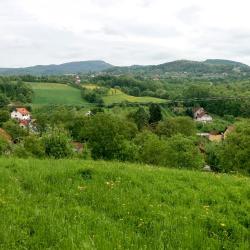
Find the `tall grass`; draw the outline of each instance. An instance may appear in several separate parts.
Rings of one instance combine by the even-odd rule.
[[[117,163],[74,160],[40,160],[0,159],[0,249],[250,249],[249,236],[250,216],[249,212],[250,186],[248,178],[239,176],[218,175],[207,173],[159,168],[146,166]]]

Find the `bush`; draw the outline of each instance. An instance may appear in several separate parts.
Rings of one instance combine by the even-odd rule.
[[[48,132],[48,133],[44,135],[42,139],[45,147],[45,152],[46,156],[58,159],[61,158],[70,158],[73,154],[73,150],[70,139],[67,134],[63,131],[57,130],[53,130],[55,131]]]
[[[203,157],[199,151],[199,150],[196,144],[195,146],[195,141],[191,138],[183,137],[183,136],[179,134],[173,136],[167,140],[166,158],[164,160],[164,164],[171,167],[180,168],[200,169],[204,166],[204,161]]]
[[[28,131],[20,127],[18,123],[17,122],[13,120],[6,121],[3,125],[4,130],[9,134],[10,134],[14,142],[22,140],[24,137],[28,135]]]
[[[26,151],[30,153],[31,156],[41,158],[45,156],[45,147],[44,143],[41,138],[37,137],[33,135],[29,136],[24,139],[24,147]]]
[[[141,162],[149,164],[158,165],[163,165],[165,156],[166,148],[166,142],[162,140],[160,140],[158,136],[149,131],[145,131],[141,133],[135,138],[135,143],[138,147],[138,155],[137,159]]]
[[[4,139],[0,137],[0,155],[3,155],[7,153],[10,149],[10,144]]]
[[[5,109],[1,109],[0,112],[0,125],[1,127],[3,123],[7,122],[10,118],[10,112],[9,111]]]
[[[233,171],[240,171],[245,173],[250,174],[250,124],[248,119],[247,121],[236,124],[236,130],[230,134],[229,134],[222,145],[222,148],[220,154],[220,164],[222,168],[222,170],[226,172]]]
[[[170,118],[166,120],[159,123],[156,129],[156,132],[159,136],[164,137],[170,137],[179,133],[180,134],[182,134],[186,136],[194,136],[196,131],[195,124],[191,118],[187,117],[177,117],[173,118]]]
[[[220,163],[220,159],[221,147],[222,149],[221,144],[217,143],[208,143],[206,146],[205,151],[206,149],[206,161],[209,166],[210,166],[213,171],[222,172],[223,170],[223,169]]]
[[[124,140],[130,140],[135,137],[137,130],[135,124],[125,121],[113,116],[102,113],[99,113],[94,116],[88,119],[88,121],[84,127],[83,127],[81,132],[82,136],[86,138],[91,149],[92,157],[95,159],[122,159],[124,156],[124,145],[128,151],[127,144]]]

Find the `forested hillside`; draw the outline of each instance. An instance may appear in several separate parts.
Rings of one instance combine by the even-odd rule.
[[[37,76],[46,75],[57,75],[72,74],[85,73],[94,72],[98,72],[109,68],[113,66],[103,61],[82,61],[80,62],[74,62],[66,63],[58,65],[39,65],[30,67],[22,68],[0,68],[0,75],[33,75]]]
[[[250,67],[244,64],[236,62],[224,60],[207,60],[203,62],[183,60],[176,61],[170,62],[158,65],[146,66],[117,67],[111,68],[106,71],[113,74],[131,74],[138,75],[142,74],[148,76],[156,76],[160,77],[169,76],[175,76],[181,77],[190,76],[197,76],[209,78],[210,77],[214,78],[219,77],[223,78],[226,76],[237,77],[241,76],[242,77],[250,74]]]

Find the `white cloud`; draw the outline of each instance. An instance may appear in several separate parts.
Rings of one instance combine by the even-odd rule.
[[[117,65],[140,64],[155,64],[177,59],[184,59],[203,60],[207,58],[223,58],[237,60],[250,64],[250,29],[249,25],[250,17],[248,13],[250,3],[246,0],[231,1],[221,0],[187,0],[177,0],[58,0],[0,0],[0,48],[1,52],[0,67],[15,66],[23,66],[37,64],[60,63],[65,61],[101,59]]]

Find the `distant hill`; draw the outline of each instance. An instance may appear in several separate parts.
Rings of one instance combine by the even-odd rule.
[[[0,68],[0,74],[3,75],[23,75],[27,74],[34,75],[56,75],[71,74],[84,73],[95,72],[99,72],[107,69],[113,67],[112,65],[107,63],[103,61],[82,61],[78,62],[71,62],[58,65],[53,64],[51,65],[39,65],[30,67],[20,68]]]
[[[229,60],[217,59],[208,59],[204,62],[207,63],[215,65],[226,65],[238,67],[249,67],[248,65],[238,62]]]
[[[89,61],[71,62],[58,65],[40,65],[23,68],[0,68],[0,75],[23,75],[27,74],[39,76],[44,75],[52,75],[75,74],[79,73],[83,74],[92,72],[95,73],[102,72],[115,75],[126,74],[153,76],[200,76],[204,77],[237,76],[245,75],[246,76],[250,76],[250,68],[248,65],[238,62],[220,59],[209,59],[205,61],[178,60],[157,65],[148,65],[144,66],[140,65],[135,65],[124,67],[120,67],[114,66],[103,61]]]
[[[195,61],[183,60],[179,60],[162,64],[156,65],[145,66],[141,66],[135,65],[137,66],[123,67],[114,67],[107,70],[106,71],[113,74],[134,74],[157,75],[161,75],[159,76],[166,75],[180,74],[199,75],[203,75],[208,74],[213,75],[228,74],[226,75],[240,74],[246,73],[250,74],[250,66],[237,62],[225,60],[215,59],[210,59],[203,62]]]

